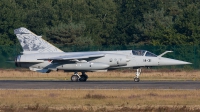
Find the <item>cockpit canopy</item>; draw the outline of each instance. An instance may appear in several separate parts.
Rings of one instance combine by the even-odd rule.
[[[148,51],[144,50],[132,50],[133,55],[142,56],[155,57],[156,57],[158,56]]]

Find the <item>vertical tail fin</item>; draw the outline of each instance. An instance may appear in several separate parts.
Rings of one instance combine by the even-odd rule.
[[[23,27],[21,27],[19,28],[14,30],[14,32],[16,35],[23,49],[23,53],[27,54],[28,53],[40,53],[55,52],[63,52],[63,51],[54,46],[43,39],[41,37],[43,36],[38,36],[27,29]]]

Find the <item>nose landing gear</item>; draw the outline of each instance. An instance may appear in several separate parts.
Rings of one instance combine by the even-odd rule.
[[[141,73],[141,68],[139,68],[138,70],[137,68],[136,77],[134,79],[135,82],[139,82],[140,81],[139,77]]]

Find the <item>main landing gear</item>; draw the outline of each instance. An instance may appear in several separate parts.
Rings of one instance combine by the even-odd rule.
[[[77,71],[76,73],[75,71],[74,75],[71,76],[71,81],[74,82],[78,82],[78,81],[82,82],[86,82],[88,78],[88,76],[84,73],[86,72],[82,72],[82,73],[80,76]],[[139,77],[141,73],[141,68],[138,68],[136,73],[136,77],[134,79],[135,82],[139,82],[140,81]]]
[[[73,82],[77,82],[78,81],[83,82],[87,81],[88,77],[85,73],[86,72],[82,72],[82,75],[79,75],[78,72],[75,72],[74,75],[71,76],[71,81]]]
[[[139,82],[140,81],[139,77],[141,73],[141,68],[139,68],[138,70],[137,68],[136,77],[134,79],[135,82]]]

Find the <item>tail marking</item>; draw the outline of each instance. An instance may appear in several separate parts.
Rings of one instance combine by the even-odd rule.
[[[27,29],[23,27],[21,27],[19,28],[14,30],[14,32],[16,35],[23,49],[23,53],[40,53],[55,52],[63,52],[63,51],[54,46],[43,39],[41,37],[43,36],[38,36],[32,32]]]

